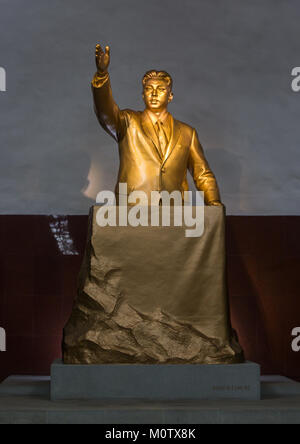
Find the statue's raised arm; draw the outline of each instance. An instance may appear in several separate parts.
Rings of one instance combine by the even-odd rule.
[[[122,113],[113,98],[108,71],[108,67],[110,62],[110,49],[107,45],[104,52],[101,46],[97,43],[95,53],[95,58],[97,70],[92,81],[92,88],[94,100],[94,106],[97,117],[102,127],[118,142],[123,136],[127,128],[126,115]]]

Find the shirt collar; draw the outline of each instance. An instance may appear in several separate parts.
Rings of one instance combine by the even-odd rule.
[[[149,110],[147,110],[147,112],[154,126],[158,120],[163,124],[167,124],[169,115],[169,112],[166,110],[165,110],[159,115],[157,115]]]

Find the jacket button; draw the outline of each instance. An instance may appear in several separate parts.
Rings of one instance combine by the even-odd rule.
[[[161,168],[161,172],[164,173],[165,173],[165,168]]]

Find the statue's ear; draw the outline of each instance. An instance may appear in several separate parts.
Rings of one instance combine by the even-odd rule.
[[[174,96],[173,97],[173,92],[170,92],[168,100],[168,102],[171,102],[172,101]]]

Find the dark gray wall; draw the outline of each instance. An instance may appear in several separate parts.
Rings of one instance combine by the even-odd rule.
[[[7,92],[0,92],[0,213],[46,213],[75,214],[86,213],[98,190],[113,189],[118,169],[118,153],[114,142],[99,126],[93,113],[90,86],[91,78],[94,72],[94,47],[97,42],[111,45],[111,75],[115,98],[121,107],[142,109],[140,78],[144,72],[153,67],[168,70],[174,77],[174,102],[169,109],[175,117],[196,127],[211,166],[217,177],[228,214],[300,214],[299,122],[300,94],[291,90],[291,69],[300,65],[299,26],[300,3],[296,0],[35,0],[0,0],[0,65],[7,70]]]

